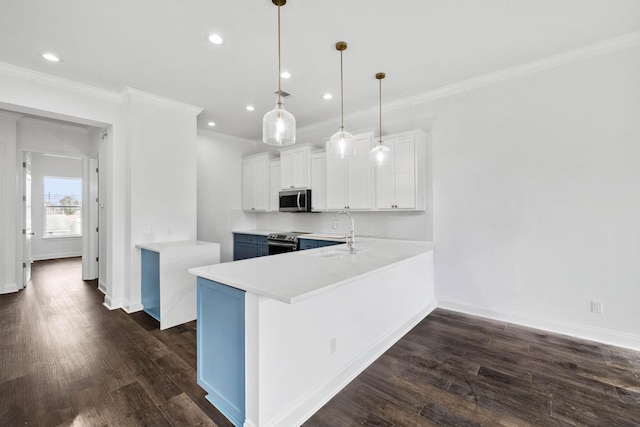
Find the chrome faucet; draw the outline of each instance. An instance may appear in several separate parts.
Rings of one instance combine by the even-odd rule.
[[[334,219],[332,229],[336,229],[338,225],[338,220],[339,216],[343,214],[347,215],[350,219],[351,223],[351,229],[349,234],[346,239],[346,243],[350,254],[356,254],[355,241],[355,229],[353,216],[347,211],[343,210],[338,213]]]

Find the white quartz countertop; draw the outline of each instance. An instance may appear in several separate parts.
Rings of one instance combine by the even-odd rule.
[[[364,238],[356,239],[357,254],[350,255],[345,244],[256,258],[188,269],[191,274],[249,292],[291,304],[337,288],[373,272],[433,250],[433,242],[425,242]]]
[[[214,243],[210,242],[194,240],[183,240],[181,241],[153,242],[148,242],[136,244],[136,248],[145,249],[150,250],[156,252],[162,252],[167,250],[178,249],[190,248],[199,246],[214,245],[219,245],[218,243]]]

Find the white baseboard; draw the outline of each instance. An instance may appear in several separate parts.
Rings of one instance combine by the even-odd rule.
[[[120,299],[112,299],[109,295],[105,295],[105,297],[103,305],[109,309],[109,310],[113,310],[117,309],[122,308],[122,300]]]
[[[17,284],[18,283],[8,283],[1,286],[0,287],[0,294],[5,294],[18,292],[20,290]]]
[[[126,302],[122,307],[123,310],[129,314],[143,310],[144,307],[140,301],[135,301],[137,302]]]
[[[467,314],[503,321],[523,326],[560,334],[567,335],[576,338],[589,340],[605,344],[626,348],[640,352],[640,336],[636,335],[630,334],[572,323],[552,321],[525,316],[515,313],[491,310],[480,307],[439,300],[438,307]]]
[[[307,420],[386,351],[426,317],[436,308],[436,303],[432,303],[395,330],[384,336],[352,361],[342,370],[309,392],[303,395],[284,410],[269,423],[269,427],[302,425]],[[246,427],[252,426],[253,422],[245,422]]]

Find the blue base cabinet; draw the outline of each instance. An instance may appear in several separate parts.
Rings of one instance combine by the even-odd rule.
[[[160,321],[160,270],[159,259],[160,253],[145,249],[141,249],[141,301],[145,312],[152,316],[156,320]]]
[[[320,247],[330,246],[337,245],[344,243],[344,242],[331,241],[323,240],[309,239],[299,238],[299,249],[301,250],[312,249]]]
[[[245,292],[207,279],[198,277],[197,282],[198,292],[197,319],[197,383],[209,394],[205,397],[236,426],[243,426],[245,418]]]
[[[234,233],[234,253],[233,257],[234,261],[262,256],[267,256],[269,253],[267,236],[236,233]]]

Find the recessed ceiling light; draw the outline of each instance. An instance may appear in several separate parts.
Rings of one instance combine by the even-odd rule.
[[[216,122],[210,121],[208,122],[208,126],[213,127],[215,127],[216,124],[214,123]]]
[[[292,76],[291,75],[289,72],[285,71],[283,71],[280,76],[282,76],[280,77],[284,79],[288,79]]]
[[[328,93],[326,93],[322,95],[323,99],[327,100],[332,99],[332,94]]]
[[[249,106],[246,106],[246,110],[249,111],[254,111],[255,109],[255,107],[251,105],[247,105]]]
[[[208,38],[209,41],[214,44],[219,45],[223,43],[223,40],[221,36],[217,34],[211,34]]]
[[[42,54],[42,57],[47,60],[53,62],[59,62],[60,60],[61,59],[57,56],[51,53],[46,53]]]

